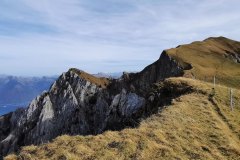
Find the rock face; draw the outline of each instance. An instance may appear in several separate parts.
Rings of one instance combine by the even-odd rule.
[[[120,79],[114,80],[97,78],[76,69],[71,69],[67,72],[62,74],[54,83],[48,91],[35,98],[30,104],[27,109],[17,111],[4,116],[0,117],[0,155],[5,155],[11,152],[18,150],[20,146],[35,144],[40,144],[44,142],[47,142],[60,135],[65,134],[75,135],[78,134],[85,135],[101,133],[106,130],[118,130],[128,126],[134,126],[138,124],[140,118],[142,118],[148,111],[146,94],[151,84],[160,80],[173,76],[181,76],[183,73],[183,69],[177,65],[178,63],[163,52],[159,60],[145,68],[142,72],[134,74],[129,74],[125,73]]]
[[[120,88],[125,88],[131,92],[135,92],[143,96],[145,96],[149,88],[153,83],[164,80],[165,79],[171,77],[176,77],[181,76],[184,74],[184,70],[192,69],[191,68],[191,66],[185,67],[181,67],[179,63],[174,59],[169,56],[165,51],[163,51],[159,59],[145,68],[140,72],[136,73],[123,73],[123,76],[110,85],[115,86],[112,88],[117,88],[117,86],[120,86]]]
[[[159,59],[159,60],[148,66],[142,71],[138,73],[132,78],[133,84],[136,88],[140,88],[143,91],[147,90],[149,88],[151,84],[165,79],[171,77],[175,77],[183,75],[184,68],[181,68],[177,61],[167,55],[165,51],[163,51]]]

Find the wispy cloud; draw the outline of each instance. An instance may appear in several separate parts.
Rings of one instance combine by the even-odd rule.
[[[211,36],[224,36],[238,40],[240,36],[239,26],[240,24],[240,11],[238,7],[240,3],[238,0],[204,0],[200,1],[190,0],[159,1],[151,0],[147,1],[143,0],[76,0],[43,0],[39,1],[27,0],[1,0],[0,5],[0,73],[36,75],[56,74],[66,70],[70,67],[77,67],[93,73],[94,72],[104,71],[109,72],[124,70],[140,70],[146,65],[157,59],[163,49],[174,47],[179,44],[186,43],[196,40],[201,40]],[[18,57],[11,59],[1,58],[1,57]]]

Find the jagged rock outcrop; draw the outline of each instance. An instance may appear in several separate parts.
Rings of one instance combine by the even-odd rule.
[[[167,54],[166,51],[163,51],[159,59],[159,60],[148,66],[142,71],[138,73],[135,74],[132,78],[133,84],[136,88],[140,88],[142,92],[146,91],[153,83],[163,80],[170,77],[175,77],[182,76],[184,73],[184,69],[188,69],[189,68],[184,68],[180,66],[178,62]]]
[[[145,97],[147,91],[151,84],[159,80],[173,76],[179,76],[182,74],[183,70],[176,61],[163,52],[159,60],[144,69],[142,72],[134,74],[124,74],[120,79],[114,80],[115,79],[97,78],[77,69],[71,69],[67,72],[62,74],[58,79],[51,87],[48,92],[44,92],[33,100],[27,109],[17,111],[1,117],[0,120],[0,154],[5,155],[10,152],[17,151],[20,146],[45,143],[60,135],[67,134],[73,135],[80,134],[82,135],[97,134],[101,133],[106,130],[118,130],[128,126],[134,126],[138,124],[139,119],[145,115],[147,110],[146,105],[147,100]]]
[[[127,93],[126,89],[114,97],[109,94],[106,90],[82,78],[76,73],[73,71],[69,71],[69,72],[62,74],[58,80],[52,85],[49,91],[44,93],[31,102],[29,106],[21,116],[13,119],[15,113],[12,113],[3,117],[1,122],[2,132],[9,132],[7,138],[5,133],[1,135],[2,142],[1,143],[1,154],[5,154],[10,151],[14,151],[18,149],[19,145],[38,144],[49,141],[59,135],[66,134],[72,134],[70,135],[80,134],[84,135],[101,133],[108,128],[115,128],[115,121],[117,123],[116,126],[124,124],[125,119],[132,118],[130,117],[144,107],[145,99],[133,93]],[[17,123],[17,127],[13,128],[9,127],[8,124]]]
[[[140,72],[136,73],[123,73],[123,76],[112,84],[111,85],[115,86],[112,88],[117,88],[117,86],[122,86],[119,88],[126,88],[130,91],[135,92],[143,96],[145,96],[149,88],[152,84],[170,77],[176,77],[181,76],[184,74],[184,70],[188,70],[191,69],[191,65],[186,63],[186,65],[182,67],[179,63],[178,61],[177,61],[166,53],[166,51],[163,51],[159,59],[145,68]]]

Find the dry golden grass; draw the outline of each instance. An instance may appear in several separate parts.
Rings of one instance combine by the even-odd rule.
[[[83,71],[81,71],[77,69],[76,69],[73,68],[69,70],[72,71],[76,73],[77,75],[78,73],[78,76],[92,83],[97,85],[98,87],[105,88],[108,86],[109,82],[109,80],[108,79],[103,77],[99,78],[87,73]]]
[[[87,160],[94,159],[107,160],[120,159],[168,159],[166,160],[177,159],[181,160],[190,159],[201,159],[205,160],[218,159],[240,159],[240,92],[236,88],[234,91],[236,105],[232,112],[229,105],[229,93],[228,88],[221,86],[216,86],[216,93],[213,98],[209,98],[212,93],[212,84],[186,78],[169,78],[165,84],[177,86],[183,83],[192,87],[194,91],[191,93],[183,95],[173,100],[171,105],[166,107],[160,112],[142,121],[139,127],[134,129],[125,129],[121,131],[108,131],[100,135],[94,136],[69,136],[65,135],[57,138],[50,143],[38,146],[33,146],[23,147],[19,154],[15,155],[10,155],[4,159],[8,160],[23,159],[29,160],[48,159],[67,159],[72,160],[83,159]]]
[[[223,37],[216,38],[210,38],[204,41],[200,42],[194,42],[190,44],[180,46],[177,48],[170,49],[165,52],[169,55],[175,59],[184,66],[185,63],[191,64],[193,68],[185,71],[185,77],[195,77],[199,79],[211,82],[213,81],[213,77],[216,76],[217,80],[217,83],[237,88],[240,88],[240,63],[235,63],[229,57],[231,52],[232,53],[240,52],[240,43]]]

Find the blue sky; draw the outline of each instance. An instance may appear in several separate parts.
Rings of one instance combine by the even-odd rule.
[[[240,12],[239,8],[240,4],[239,0],[168,0],[81,0],[0,0],[0,74],[25,75],[31,76],[50,75],[54,75],[59,74],[67,70],[71,67],[76,67],[91,73],[104,72],[133,71],[138,71],[143,69],[147,65],[158,59],[163,49],[171,48],[181,44],[204,39],[211,36],[223,36],[240,41]]]

